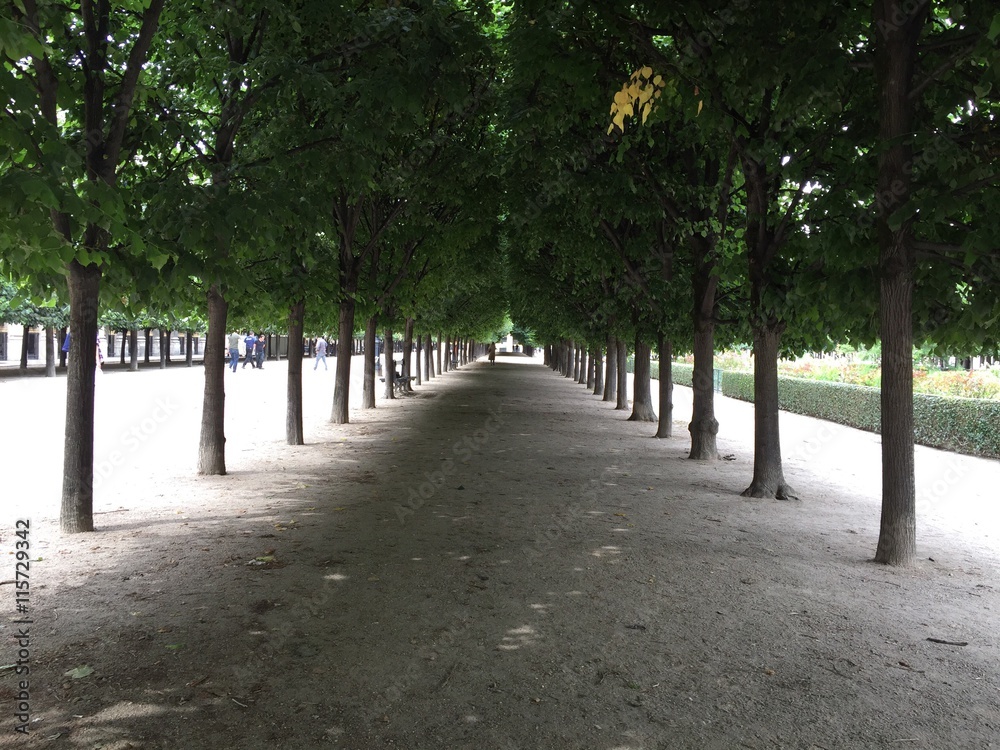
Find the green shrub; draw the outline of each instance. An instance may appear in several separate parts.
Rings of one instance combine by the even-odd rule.
[[[974,455],[1000,458],[1000,401],[914,394],[914,437],[918,444]],[[782,409],[878,433],[880,429],[880,390],[871,387],[778,376],[779,401]],[[753,373],[726,371],[721,385],[724,395],[753,403]]]

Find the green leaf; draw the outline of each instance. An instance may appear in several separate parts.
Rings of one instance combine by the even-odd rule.
[[[88,665],[82,665],[64,673],[65,675],[74,679],[82,679],[94,673],[94,669]]]
[[[1000,35],[1000,12],[994,16],[987,34],[988,39],[992,42],[997,40]]]

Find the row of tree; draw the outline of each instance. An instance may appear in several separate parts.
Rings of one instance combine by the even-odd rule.
[[[502,326],[504,311],[496,236],[500,196],[496,168],[494,14],[456,2],[399,3],[302,0],[277,5],[257,0],[183,2],[86,0],[74,6],[39,0],[15,0],[0,7],[1,86],[8,104],[0,121],[0,248],[3,272],[34,298],[55,297],[68,302],[74,342],[96,338],[100,309],[135,318],[148,309],[201,314],[206,322],[205,385],[198,472],[225,474],[224,335],[234,319],[244,326],[283,325],[290,334],[289,440],[301,442],[301,356],[303,333],[337,329],[341,350],[348,350],[359,326],[367,333],[397,327],[427,345],[431,333],[461,343],[463,358],[473,351],[471,340]],[[65,532],[93,530],[94,348],[79,345],[69,356],[61,525]],[[350,357],[338,357],[332,420],[347,423]]]
[[[635,349],[638,381],[651,344],[660,350],[661,388],[670,388],[668,364],[673,349],[694,352],[694,411],[690,426],[692,459],[716,458],[712,365],[715,347],[752,342],[755,372],[755,460],[747,496],[794,498],[783,476],[778,425],[777,360],[781,354],[882,340],[883,512],[876,560],[897,565],[911,561],[915,550],[912,401],[913,337],[945,350],[998,351],[1000,308],[993,286],[1000,275],[997,160],[1000,14],[995,8],[922,0],[873,0],[865,6],[840,2],[755,4],[740,0],[670,3],[518,3],[506,41],[512,65],[510,169],[531,187],[510,198],[512,265],[525,283],[512,297],[513,317],[532,321],[542,338],[554,345],[549,363],[572,377],[607,353],[606,399],[623,340]],[[660,398],[669,413],[669,389]],[[652,418],[643,408],[633,418]]]
[[[754,473],[746,495],[791,498],[781,465],[775,361],[784,352],[881,339],[883,352],[884,506],[878,560],[904,564],[915,554],[911,364],[913,337],[950,349],[997,351],[998,302],[996,131],[1000,17],[987,3],[959,5],[938,0],[873,0],[866,6],[827,0],[808,5],[782,0],[764,6],[744,0],[472,3],[454,0],[265,3],[261,0],[57,4],[43,0],[14,0],[1,6],[0,43],[7,107],[0,121],[0,248],[3,270],[36,297],[69,300],[72,329],[87,341],[95,334],[99,309],[199,311],[208,326],[199,472],[225,473],[223,333],[233,320],[256,327],[287,323],[290,338],[289,441],[301,440],[300,344],[303,334],[337,329],[342,351],[355,335],[398,330],[427,349],[430,333],[471,353],[500,326],[505,311],[550,348],[550,362],[576,374],[588,359],[617,365],[631,346],[641,366],[654,346],[665,364],[673,351],[694,351],[695,396],[690,456],[701,460],[716,457],[711,357],[719,345],[753,342],[757,393]],[[69,366],[63,529],[92,529],[93,352],[84,348]],[[338,358],[332,422],[348,422],[349,358]]]

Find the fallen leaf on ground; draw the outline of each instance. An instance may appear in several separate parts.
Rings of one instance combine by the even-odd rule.
[[[73,679],[82,679],[94,673],[94,669],[88,665],[82,665],[64,673],[65,675],[70,677]]]

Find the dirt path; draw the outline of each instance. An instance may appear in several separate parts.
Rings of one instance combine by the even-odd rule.
[[[132,453],[118,431],[106,434],[100,456],[117,449],[128,459],[108,475],[100,517],[103,532],[61,539],[51,531],[54,508],[30,508],[24,494],[14,496],[17,515],[32,511],[34,552],[30,739],[15,735],[11,712],[5,709],[0,747],[104,748],[598,748],[602,750],[653,750],[654,748],[995,748],[1000,736],[1000,553],[996,528],[953,528],[944,498],[975,476],[947,454],[941,459],[955,476],[926,505],[928,520],[921,522],[921,563],[911,570],[886,569],[869,562],[877,532],[876,486],[864,462],[877,438],[799,418],[782,420],[790,479],[806,499],[798,503],[741,500],[735,493],[749,481],[750,444],[735,425],[746,405],[720,402],[724,452],[735,460],[703,464],[686,461],[683,422],[675,439],[648,439],[651,427],[628,422],[584,388],[524,360],[500,356],[495,367],[477,363],[422,386],[417,395],[355,417],[355,425],[327,425],[329,378],[307,371],[307,433],[314,444],[290,449],[279,442],[282,367],[231,380],[231,476],[193,479],[176,447],[191,438],[190,399],[169,414]],[[6,707],[16,687],[12,670],[0,671],[1,694]],[[126,423],[157,422],[151,404],[126,417]],[[150,478],[138,460],[162,454],[162,470]],[[145,391],[170,399],[168,381],[149,378]],[[86,665],[95,671],[77,680],[65,672]],[[3,586],[4,607],[13,610],[13,587]],[[677,419],[687,419],[679,388]],[[4,528],[4,560],[13,540]]]

